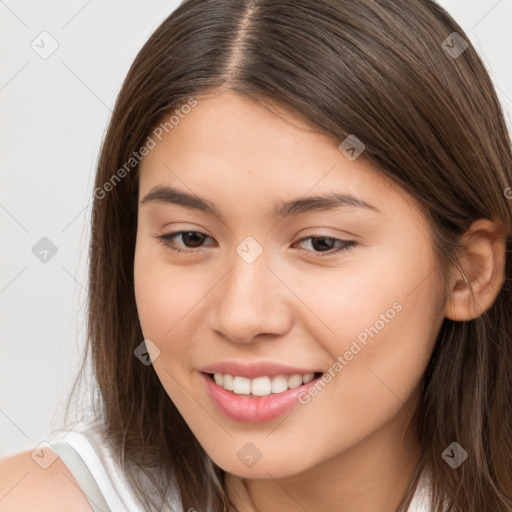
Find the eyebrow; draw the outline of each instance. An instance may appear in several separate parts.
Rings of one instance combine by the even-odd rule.
[[[340,193],[332,192],[324,195],[308,196],[294,199],[276,204],[271,212],[272,217],[279,219],[289,216],[293,216],[314,211],[325,211],[345,207],[356,207],[382,213],[380,209],[372,205],[349,193]],[[194,209],[217,216],[220,220],[224,221],[223,216],[215,205],[209,201],[170,186],[164,185],[157,185],[150,190],[140,202],[140,205],[154,202],[157,203],[176,204],[190,209]]]

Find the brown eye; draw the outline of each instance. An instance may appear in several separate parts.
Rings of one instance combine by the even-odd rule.
[[[344,251],[349,249],[356,245],[356,241],[349,241],[338,239],[333,237],[319,236],[310,236],[302,239],[298,242],[299,244],[307,240],[311,240],[310,246],[313,248],[313,251],[306,249],[302,250],[308,250],[308,252],[315,252],[324,253],[326,254],[316,254],[319,256],[330,255]]]
[[[181,231],[177,232],[165,234],[158,237],[162,242],[165,245],[171,249],[180,252],[187,252],[187,248],[192,250],[194,249],[201,248],[203,243],[205,239],[210,238],[203,233],[195,231]],[[181,236],[183,245],[180,246],[186,248],[184,249],[177,246],[173,239]]]

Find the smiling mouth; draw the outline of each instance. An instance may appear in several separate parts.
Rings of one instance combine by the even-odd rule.
[[[323,372],[316,372],[303,375],[298,374],[294,375],[262,376],[252,379],[240,376],[217,373],[201,372],[225,390],[237,395],[242,395],[254,398],[280,394],[291,389],[294,389],[320,377]]]

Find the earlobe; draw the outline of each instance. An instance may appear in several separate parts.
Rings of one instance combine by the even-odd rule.
[[[455,321],[465,321],[477,318],[491,307],[499,293],[505,280],[506,242],[501,222],[485,219],[475,220],[464,237],[465,249],[460,261],[464,274],[463,276],[458,268],[453,268],[450,282],[449,295],[446,306],[445,317]]]

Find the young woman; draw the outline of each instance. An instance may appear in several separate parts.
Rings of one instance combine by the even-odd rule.
[[[512,511],[512,351],[511,284],[512,164],[511,143],[493,84],[464,31],[441,7],[429,0],[294,1],[186,0],[162,23],[137,55],[119,95],[99,159],[95,185],[90,252],[89,343],[97,386],[94,421],[61,428],[39,456],[53,461],[21,503],[42,495],[64,471],[66,500],[87,510],[150,510],[279,512],[327,510],[397,512],[432,511]],[[14,457],[2,466],[34,472]]]

